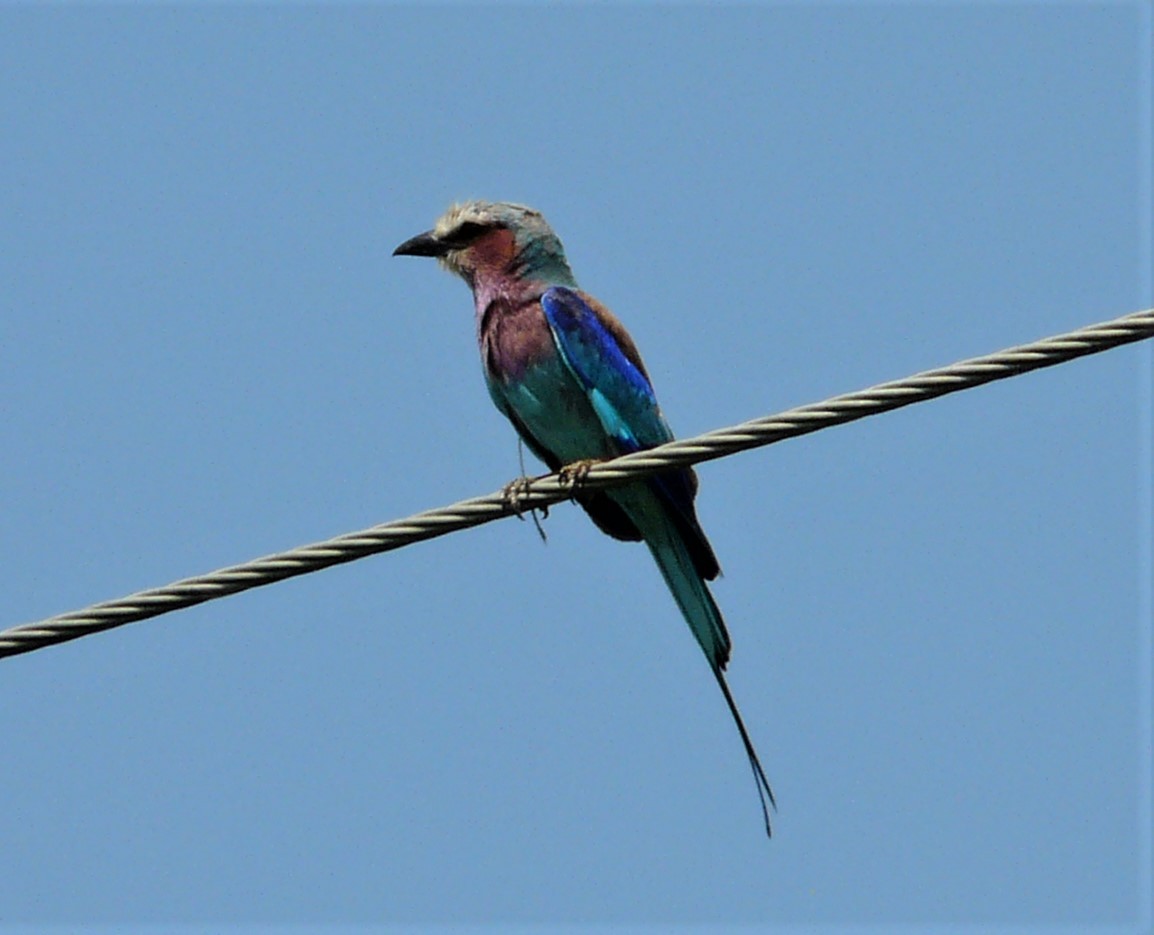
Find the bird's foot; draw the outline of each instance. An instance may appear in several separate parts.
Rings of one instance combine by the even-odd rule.
[[[530,490],[533,479],[527,476],[521,476],[511,481],[503,488],[502,493],[506,507],[515,515],[523,519],[524,510],[522,502]]]
[[[598,459],[584,459],[564,466],[558,472],[559,481],[563,485],[574,487],[580,487],[585,480],[590,470],[596,465],[600,463]]]
[[[524,521],[526,511],[522,502],[530,490],[534,478],[522,476],[513,480],[504,487],[502,492],[506,507],[519,519]],[[543,542],[547,541],[545,532],[540,521],[548,517],[548,506],[542,506],[538,508],[530,508],[529,512],[535,527]],[[538,509],[541,515],[538,519]]]

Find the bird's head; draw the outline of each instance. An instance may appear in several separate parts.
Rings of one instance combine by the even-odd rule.
[[[463,278],[472,287],[485,278],[507,278],[545,282],[551,285],[576,285],[559,239],[539,212],[526,206],[512,203],[472,200],[452,205],[439,219],[433,228],[404,242],[394,250],[393,255],[437,257],[443,267]]]

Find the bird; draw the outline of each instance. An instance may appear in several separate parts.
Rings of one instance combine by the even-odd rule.
[[[579,472],[589,464],[666,443],[675,438],[658,403],[648,372],[630,334],[606,306],[579,288],[559,237],[539,211],[518,203],[469,200],[452,204],[431,229],[400,243],[392,255],[436,258],[443,268],[464,280],[473,293],[477,336],[486,386],[495,406],[508,420],[524,443],[552,472]],[[725,676],[732,645],[726,624],[707,584],[718,577],[721,567],[696,515],[697,476],[690,467],[595,491],[576,489],[574,498],[601,531],[618,540],[645,542],[687,624],[702,649],[740,735],[756,783],[766,834],[772,836],[769,808],[777,809],[772,789]]]

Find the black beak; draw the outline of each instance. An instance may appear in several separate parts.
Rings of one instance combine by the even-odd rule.
[[[409,255],[407,256],[439,257],[443,256],[451,250],[451,246],[438,239],[431,230],[411,238],[398,246],[393,252],[393,256]]]

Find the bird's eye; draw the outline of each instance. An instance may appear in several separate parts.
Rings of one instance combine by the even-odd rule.
[[[475,240],[483,234],[489,229],[488,225],[472,221],[468,221],[461,224],[451,233],[447,239],[454,244],[464,246]]]

